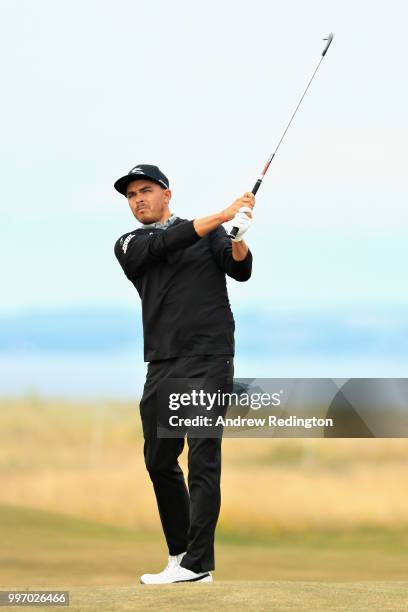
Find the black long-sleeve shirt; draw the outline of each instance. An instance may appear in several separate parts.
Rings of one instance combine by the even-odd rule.
[[[235,324],[228,297],[225,274],[240,282],[250,279],[252,267],[252,255],[250,250],[243,261],[233,260],[231,242],[222,225],[202,238],[196,233],[192,221],[178,219],[167,229],[141,228],[123,235],[115,244],[115,254],[127,277],[136,288],[141,298],[144,335],[144,360],[151,361],[186,356],[221,354],[234,355],[234,334]]]

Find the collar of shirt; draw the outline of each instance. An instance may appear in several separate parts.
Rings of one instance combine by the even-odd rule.
[[[142,224],[142,227],[146,229],[155,228],[162,229],[166,229],[171,225],[173,224],[176,219],[178,219],[177,215],[172,214],[164,223],[158,222],[157,222],[150,224]]]

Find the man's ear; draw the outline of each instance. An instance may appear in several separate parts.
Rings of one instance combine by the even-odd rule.
[[[170,201],[172,196],[172,193],[170,189],[166,189],[165,192],[166,202],[168,205]]]

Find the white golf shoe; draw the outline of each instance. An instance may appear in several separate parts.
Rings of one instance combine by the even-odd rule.
[[[143,574],[140,579],[141,584],[168,584],[184,582],[192,582],[209,583],[213,581],[212,577],[210,572],[206,572],[196,573],[179,565],[185,553],[181,553],[180,555],[174,556],[169,555],[167,566],[162,572],[154,574]]]

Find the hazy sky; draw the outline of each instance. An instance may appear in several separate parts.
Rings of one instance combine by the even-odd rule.
[[[254,254],[254,274],[249,284],[230,283],[233,304],[260,304],[278,307],[335,306],[340,303],[403,304],[408,302],[406,275],[408,221],[406,167],[408,90],[406,76],[406,42],[407,4],[402,1],[243,1],[125,0],[106,1],[2,0],[0,7],[2,73],[1,120],[1,245],[2,279],[1,308],[136,302],[135,290],[125,278],[113,254],[113,244],[120,235],[137,227],[124,198],[114,191],[113,182],[137,163],[157,163],[168,176],[173,190],[172,212],[190,219],[216,212],[252,186],[277,141],[320,57],[323,36],[332,30],[336,37],[257,196],[254,223],[247,240]]]

